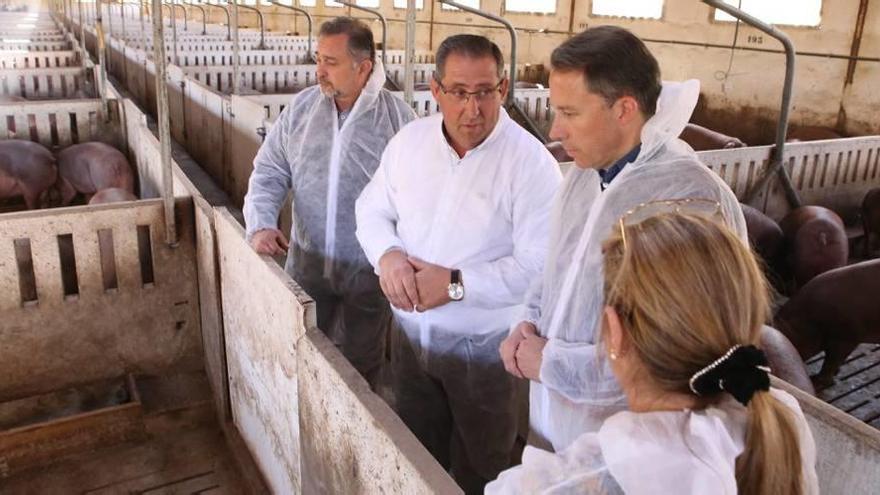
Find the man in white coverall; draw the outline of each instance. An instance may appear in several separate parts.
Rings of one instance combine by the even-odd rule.
[[[382,63],[376,59],[372,31],[360,21],[342,17],[322,23],[317,42],[317,85],[299,92],[281,114],[257,154],[244,203],[247,237],[257,253],[274,255],[287,253],[286,270],[316,302],[318,326],[332,338],[355,368],[375,387],[381,367],[390,315],[376,276],[355,238],[354,202],[377,168],[382,151],[393,135],[416,116],[406,103],[382,88],[386,79]],[[290,244],[277,226],[279,213],[289,190],[293,196],[293,225]]]
[[[502,108],[509,81],[503,77],[503,58],[497,46],[482,36],[458,35],[445,39],[436,53],[437,70],[430,86],[442,113],[411,122],[388,144],[377,172],[356,203],[357,237],[379,275],[382,287],[393,307],[397,331],[391,353],[398,414],[435,457],[448,468],[467,493],[481,493],[484,485],[509,465],[516,429],[513,377],[506,373],[497,350],[507,331],[508,323],[521,309],[522,299],[531,281],[538,276],[545,257],[550,205],[561,178],[556,162],[539,141],[513,121]]]
[[[550,247],[542,276],[529,290],[523,311],[513,322],[510,333],[499,348],[506,367],[511,374],[530,379],[530,443],[560,451],[583,433],[598,431],[605,418],[626,407],[625,399],[597,344],[603,307],[602,244],[623,214],[643,203],[665,199],[702,198],[719,202],[725,222],[746,241],[745,223],[736,197],[725,183],[698,160],[693,150],[677,137],[689,120],[699,94],[699,83],[693,80],[680,83],[661,83],[658,63],[639,38],[622,28],[605,26],[587,29],[559,46],[551,55],[550,100],[556,113],[550,137],[560,141],[577,166],[567,174],[554,206],[551,224]]]

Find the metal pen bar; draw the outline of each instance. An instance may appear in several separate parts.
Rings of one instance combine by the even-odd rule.
[[[312,42],[313,22],[312,17],[309,12],[301,8],[282,4],[273,0],[269,0],[270,4],[297,12],[302,14],[306,17],[308,28],[307,48],[308,52],[309,59],[311,60],[313,56],[312,46]]]
[[[187,12],[184,6],[180,4],[179,4],[174,0],[171,3],[172,7],[178,7],[183,11],[184,23],[184,31],[188,33],[188,25]],[[176,17],[175,15],[175,19],[176,21]]]
[[[510,72],[508,76],[509,82],[509,88],[506,103],[509,107],[515,105],[515,100],[514,95],[516,79],[516,65],[517,43],[517,37],[515,29],[510,22],[499,16],[489,13],[449,0],[438,0],[440,3],[455,7],[487,19],[495,21],[505,26],[510,34],[511,40]]]
[[[232,25],[230,12],[228,8],[223,6],[219,4],[214,4],[203,2],[209,7],[215,7],[220,9],[224,11],[226,17],[227,35],[227,41],[232,41],[231,26]],[[197,3],[201,4],[202,2],[201,0]]]
[[[785,142],[791,106],[795,67],[795,50],[790,39],[785,33],[737,8],[718,0],[701,0],[706,4],[721,10],[753,27],[758,29],[781,42],[785,50],[786,62],[786,67],[780,113],[776,133],[776,142],[772,159],[768,168],[751,189],[745,195],[744,202],[748,203],[759,194],[764,191],[771,177],[776,173],[779,177],[788,202],[794,208],[801,206],[801,201],[784,166],[784,158]]]
[[[239,21],[237,0],[231,0],[232,9],[232,15],[233,35],[232,39],[233,57],[233,71],[232,92],[234,95],[238,95],[240,91],[240,78],[239,41],[239,36],[238,25]],[[226,0],[229,5],[230,0]]]
[[[245,5],[235,3],[238,8],[243,8],[252,11],[256,13],[258,17],[260,26],[260,41],[258,49],[262,50],[266,49],[265,41],[265,37],[264,20],[262,12],[257,8]],[[230,0],[226,0],[228,5]]]
[[[161,0],[152,0],[153,34],[153,55],[156,71],[157,106],[162,168],[162,195],[165,215],[166,243],[172,247],[176,247],[178,243],[174,207],[170,125],[166,76],[166,65],[163,26],[161,16]]]
[[[405,43],[404,78],[404,99],[408,105],[412,106],[414,99],[414,70],[413,65],[415,53],[416,15],[416,0],[407,0]]]
[[[169,7],[169,11],[171,14],[171,21],[170,26],[172,27],[173,59],[175,65],[179,65],[177,38],[176,20],[176,16],[174,16],[173,7],[169,6],[166,2],[165,5]],[[154,46],[157,42],[164,45],[164,38],[160,38],[158,41],[154,36],[153,42]]]
[[[360,6],[351,2],[341,0],[337,0],[337,3],[359,10],[370,13],[379,18],[382,26],[382,59],[383,67],[387,68],[386,54],[387,48],[387,21],[383,14],[376,10],[369,8]]]
[[[206,28],[207,14],[206,9],[202,6],[195,3],[191,1],[184,3],[192,7],[194,7],[200,10],[202,14],[203,28],[201,35],[206,35]]]

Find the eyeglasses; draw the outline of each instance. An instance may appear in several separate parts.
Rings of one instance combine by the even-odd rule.
[[[702,198],[681,198],[683,199],[659,200],[642,203],[627,211],[619,220],[619,228],[624,250],[627,250],[626,233],[626,226],[634,226],[654,216],[664,213],[689,214],[697,215],[712,219],[723,221],[724,218],[720,203],[714,200]]]
[[[494,98],[496,92],[500,92],[504,79],[501,80],[498,84],[491,88],[483,89],[471,92],[460,89],[447,90],[439,79],[435,77],[434,79],[443,93],[452,97],[458,104],[465,104],[469,102],[471,97],[474,97],[477,103],[483,103]]]

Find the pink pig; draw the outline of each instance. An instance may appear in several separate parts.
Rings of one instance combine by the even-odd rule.
[[[5,140],[0,142],[0,198],[8,198],[22,196],[28,209],[35,209],[41,206],[41,196],[56,182],[57,170],[55,163],[55,158],[50,151],[38,143],[24,140]]]
[[[61,206],[69,205],[78,192],[84,194],[87,200],[99,190],[111,188],[120,188],[130,193],[134,192],[134,180],[133,171],[126,157],[116,148],[101,142],[89,142],[70,146],[58,153],[58,180],[56,186],[61,196]]]

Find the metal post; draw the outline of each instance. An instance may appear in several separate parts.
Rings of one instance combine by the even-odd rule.
[[[172,4],[171,2],[172,7],[180,7],[181,10],[183,10],[184,24],[184,31],[186,32],[188,31],[188,27],[187,12],[184,6],[179,4],[174,0],[171,0]],[[176,15],[175,18],[176,20]]]
[[[298,7],[290,6],[271,0],[268,1],[273,5],[284,8],[289,9],[302,14],[307,18],[308,31],[307,46],[309,60],[312,60],[313,55],[312,46],[312,41],[313,23],[312,18],[309,12],[305,10]]]
[[[239,43],[238,20],[238,6],[236,0],[227,0],[227,4],[231,4],[232,8],[232,15],[233,37],[232,41],[233,51],[233,81],[232,94],[236,95],[239,94],[240,88],[239,74],[240,70],[239,63]]]
[[[108,33],[111,38],[113,34],[112,19],[113,15],[112,8],[113,0],[108,0],[107,8],[108,18]],[[112,63],[109,50],[107,51],[105,60],[106,64],[106,69],[108,73],[111,69]],[[99,10],[103,16],[103,0],[98,0]],[[107,39],[102,39],[102,44],[106,47]]]
[[[166,80],[166,65],[163,28],[161,16],[161,0],[152,0],[153,26],[153,54],[156,70],[156,80],[159,139],[161,151],[162,171],[162,196],[164,205],[166,236],[166,243],[170,246],[175,247],[178,241],[175,220],[173,189],[170,125],[168,103],[168,96]]]
[[[379,18],[382,26],[382,58],[383,66],[387,68],[386,54],[387,48],[387,22],[385,17],[377,10],[360,6],[351,2],[341,0],[337,0],[337,3],[359,10],[370,13]]]
[[[413,67],[415,55],[416,14],[416,0],[408,0],[407,4],[406,23],[405,46],[404,75],[404,100],[412,107],[414,100],[414,69]]]
[[[786,66],[780,114],[777,124],[775,148],[768,168],[751,189],[745,195],[744,202],[748,203],[764,190],[773,174],[778,174],[788,202],[794,208],[801,206],[801,201],[784,166],[784,149],[791,105],[795,68],[795,50],[789,37],[784,33],[735,7],[718,0],[701,0],[705,3],[723,11],[736,18],[758,29],[781,42],[785,50],[786,58]]]
[[[253,11],[257,14],[259,20],[260,30],[260,41],[258,49],[262,50],[266,50],[265,39],[264,19],[262,13],[259,9],[245,5],[241,5],[236,2],[233,3],[237,6],[234,8],[242,8]],[[237,18],[238,14],[236,12],[236,20],[235,22],[237,30],[238,24]],[[226,2],[229,3],[229,0]]]
[[[99,70],[98,79],[98,91],[106,119],[109,117],[106,95],[106,88],[107,72],[105,50],[105,41],[103,27],[103,22],[101,8],[96,11],[95,27],[96,35],[96,48],[98,59]]]
[[[165,5],[169,7],[169,11],[171,14],[172,40],[173,45],[173,62],[175,65],[179,65],[178,53],[177,44],[177,39],[176,18],[174,15],[173,6]],[[153,44],[155,45],[157,42],[154,36]],[[164,45],[164,38],[159,41]]]
[[[203,29],[201,34],[206,36],[206,26],[207,14],[206,9],[202,6],[195,3],[191,1],[189,2],[183,2],[190,6],[198,9],[202,12]]]
[[[227,41],[231,41],[232,37],[231,31],[232,25],[230,11],[228,8],[218,4],[205,4],[210,7],[214,7],[219,8],[223,10],[226,16],[227,34]]]
[[[78,0],[78,12],[80,32],[80,43],[82,64],[85,69],[88,56],[86,51],[85,38],[85,32],[83,16],[83,5],[82,7],[83,0]]]
[[[505,26],[510,34],[511,42],[510,71],[508,75],[509,83],[509,88],[506,103],[506,105],[511,106],[515,105],[514,93],[516,80],[516,65],[517,43],[517,37],[515,29],[510,22],[503,18],[468,6],[466,6],[450,0],[438,0],[441,4],[446,4],[488,19],[493,20]]]

